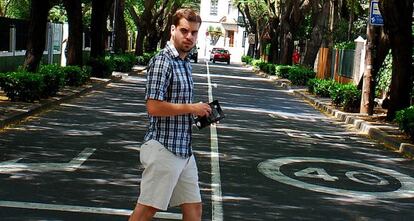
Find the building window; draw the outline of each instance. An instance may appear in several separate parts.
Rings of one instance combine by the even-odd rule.
[[[211,0],[210,11],[210,15],[217,15],[218,13],[218,0]]]

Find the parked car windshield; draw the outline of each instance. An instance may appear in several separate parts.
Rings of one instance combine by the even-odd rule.
[[[229,53],[228,50],[218,50],[217,52],[221,54],[228,54]]]

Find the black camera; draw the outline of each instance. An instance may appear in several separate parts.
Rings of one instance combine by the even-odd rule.
[[[210,106],[212,111],[210,115],[201,117],[198,117],[194,118],[195,125],[200,129],[201,129],[224,118],[225,116],[222,110],[218,101],[219,100],[214,100],[213,102],[209,103]]]

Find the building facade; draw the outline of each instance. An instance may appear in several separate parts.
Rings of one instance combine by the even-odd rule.
[[[240,14],[237,8],[233,5],[231,0],[201,0],[200,11],[200,15],[203,21],[199,31],[197,46],[198,48],[198,54],[200,58],[210,58],[210,53],[211,49],[217,47],[229,50],[231,57],[231,62],[241,62],[241,56],[247,53],[248,46],[247,43],[247,34],[244,28],[239,26],[238,23]]]

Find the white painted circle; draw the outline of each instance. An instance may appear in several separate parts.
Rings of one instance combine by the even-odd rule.
[[[374,199],[379,198],[383,199],[402,198],[410,198],[414,197],[414,178],[390,169],[381,168],[366,164],[350,161],[323,158],[303,157],[286,157],[284,158],[273,159],[262,162],[258,166],[258,170],[269,178],[286,184],[305,189],[319,192],[363,199]],[[376,192],[356,191],[326,187],[308,183],[288,177],[281,172],[280,168],[284,165],[294,163],[307,163],[305,162],[318,163],[333,163],[345,165],[365,168],[385,174],[393,177],[401,183],[401,187],[395,191],[383,192]]]

